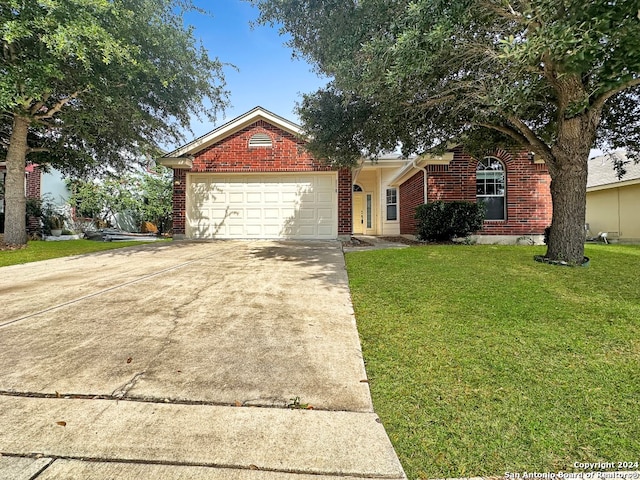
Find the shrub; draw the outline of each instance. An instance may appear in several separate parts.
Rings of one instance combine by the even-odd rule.
[[[466,237],[481,229],[485,216],[483,204],[461,201],[446,202],[437,201],[418,206],[415,215],[416,220],[417,236],[420,240],[439,241],[451,240],[457,237]]]

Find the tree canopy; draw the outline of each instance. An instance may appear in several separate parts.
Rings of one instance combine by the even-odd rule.
[[[351,164],[365,152],[374,154],[401,144],[406,153],[421,153],[455,143],[464,145],[469,152],[480,155],[500,147],[518,146],[534,152],[547,163],[551,176],[554,213],[548,256],[579,264],[583,253],[587,160],[591,148],[625,148],[631,158],[640,159],[640,49],[640,12],[637,0],[613,0],[606,2],[586,2],[575,0],[300,0],[252,0],[261,7],[261,22],[282,22],[282,30],[291,34],[290,47],[313,63],[320,72],[334,78],[326,88],[304,96],[300,109],[303,125],[311,139],[310,147],[314,152],[339,164]]]
[[[77,173],[123,167],[139,158],[158,154],[157,145],[179,142],[193,115],[205,115],[212,119],[227,103],[220,60],[210,58],[194,37],[193,29],[184,25],[184,12],[195,9],[189,0],[3,0],[0,4],[0,156],[7,163],[5,242],[24,243],[24,168],[26,156],[30,162],[51,164],[64,171]]]

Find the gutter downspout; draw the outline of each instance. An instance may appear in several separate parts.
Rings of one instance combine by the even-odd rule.
[[[425,205],[428,201],[428,197],[427,196],[428,192],[427,173],[426,168],[424,167],[418,167],[417,162],[418,158],[412,160],[412,167],[414,168],[422,171],[424,175],[423,186],[423,197]]]

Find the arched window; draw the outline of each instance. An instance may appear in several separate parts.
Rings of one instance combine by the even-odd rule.
[[[500,160],[494,157],[485,157],[478,163],[476,173],[476,188],[477,202],[485,204],[486,220],[506,220],[506,204],[505,200],[506,190],[506,178],[504,165]]]
[[[272,147],[272,141],[271,137],[267,134],[263,133],[255,133],[249,140],[249,147]]]
[[[361,186],[357,184],[354,184],[353,187],[353,192],[361,192],[363,191]]]

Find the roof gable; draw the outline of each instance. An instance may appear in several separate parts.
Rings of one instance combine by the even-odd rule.
[[[301,127],[296,124],[261,107],[258,106],[248,112],[216,128],[210,132],[192,141],[165,155],[164,158],[175,158],[187,156],[192,156],[212,145],[221,141],[226,138],[260,120],[262,120],[284,131],[296,136],[301,134]]]

